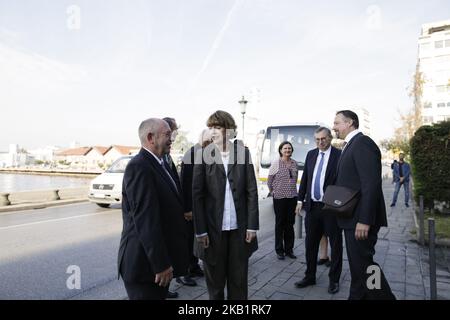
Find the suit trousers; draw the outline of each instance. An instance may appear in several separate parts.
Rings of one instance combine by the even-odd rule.
[[[165,300],[168,292],[169,286],[162,287],[152,282],[133,283],[129,282],[124,282],[125,287],[128,296],[130,300]]]
[[[224,293],[225,283],[227,286],[227,300],[247,300],[248,296],[248,258],[247,254],[242,254],[245,249],[245,243],[243,243],[238,230],[222,231],[222,238],[220,244],[218,257],[215,265],[211,265],[207,261],[203,261],[205,277],[210,300],[224,300]]]
[[[277,254],[288,254],[293,253],[293,249],[295,236],[294,230],[295,218],[295,210],[297,203],[297,198],[290,198],[276,199],[274,198],[273,200],[275,216],[275,250]]]
[[[200,260],[194,255],[193,251],[194,241],[194,228],[192,220],[190,221],[186,221],[186,225],[188,237],[187,236],[188,241],[187,246],[188,244],[189,264],[188,269],[188,273],[195,270],[199,268],[198,261]]]
[[[375,227],[371,226],[369,230],[368,239],[364,240],[356,240],[355,235],[355,229],[344,229],[347,253],[351,276],[351,285],[350,289],[349,300],[394,300],[396,299],[392,292],[383,272],[377,263],[373,260],[379,227]],[[379,285],[375,286],[368,284],[376,284],[378,281]]]
[[[325,234],[329,239],[331,247],[331,264],[329,272],[329,278],[330,282],[339,282],[340,276],[342,271],[343,251],[343,246],[342,231],[338,226],[336,216],[332,214],[322,211],[323,203],[319,202],[311,202],[311,210],[306,214],[305,223],[306,234],[305,245],[307,268],[305,272],[305,278],[316,280],[317,258],[321,238]]]

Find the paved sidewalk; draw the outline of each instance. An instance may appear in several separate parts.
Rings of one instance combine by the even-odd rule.
[[[383,186],[388,215],[388,228],[382,228],[379,233],[379,238],[376,248],[375,260],[382,268],[397,299],[402,300],[421,300],[430,298],[429,287],[428,248],[422,248],[415,241],[415,237],[411,232],[415,227],[413,215],[414,209],[413,205],[407,208],[399,201],[394,209],[389,207],[394,188],[389,179],[385,179]],[[303,239],[296,239],[294,252],[297,256],[296,261],[288,258],[282,261],[278,260],[274,252],[274,238],[270,237],[259,244],[259,248],[250,259],[249,274],[249,298],[261,300],[324,300],[347,299],[351,280],[344,244],[344,260],[339,292],[334,295],[328,294],[328,269],[324,266],[317,266],[317,284],[300,290],[294,286],[295,282],[303,278],[306,265],[303,233]],[[194,287],[183,286],[172,280],[171,289],[180,293],[179,299],[187,300],[208,299],[204,278],[197,278],[198,286]],[[438,264],[437,277],[438,299],[450,299],[450,273],[447,267]],[[403,201],[403,192],[398,198]]]

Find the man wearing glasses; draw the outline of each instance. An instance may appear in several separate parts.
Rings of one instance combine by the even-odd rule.
[[[331,264],[329,274],[329,283],[328,292],[333,295],[339,291],[339,281],[342,270],[342,230],[338,228],[336,216],[322,211],[323,205],[322,199],[327,186],[333,182],[337,166],[341,151],[331,146],[332,135],[331,130],[325,127],[319,127],[315,132],[315,139],[317,148],[309,151],[306,157],[304,169],[298,194],[298,203],[295,214],[299,214],[303,206],[306,212],[305,222],[306,236],[305,244],[307,268],[303,279],[295,283],[295,287],[302,288],[316,284],[316,279],[317,257],[321,239],[324,234],[330,239],[331,249]]]

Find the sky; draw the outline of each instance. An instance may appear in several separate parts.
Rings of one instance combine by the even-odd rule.
[[[47,0],[0,0],[0,151],[8,151],[8,145],[14,143],[28,149],[54,145],[65,147],[76,141],[83,145],[139,145],[137,129],[141,121],[150,117],[174,117],[193,142],[205,125],[207,117],[216,110],[223,109],[240,118],[238,102],[243,94],[248,99],[247,116],[257,118],[261,128],[271,123],[302,122],[321,122],[331,126],[335,110],[363,107],[371,114],[371,136],[377,141],[391,136],[398,121],[398,110],[404,111],[411,107],[412,99],[408,96],[417,59],[417,43],[423,23],[450,19],[450,0],[347,1],[259,0],[132,0],[87,0],[83,1]]]

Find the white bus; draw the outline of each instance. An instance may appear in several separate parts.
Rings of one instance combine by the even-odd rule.
[[[299,185],[304,166],[304,162],[308,151],[315,148],[314,133],[317,128],[323,125],[318,123],[297,123],[293,124],[270,125],[262,134],[263,139],[259,143],[257,162],[257,174],[259,182],[259,192],[262,198],[266,198],[269,191],[267,185],[268,174],[271,163],[279,157],[278,148],[281,142],[288,141],[292,144],[294,151],[292,157],[298,163],[299,174],[297,183]]]

